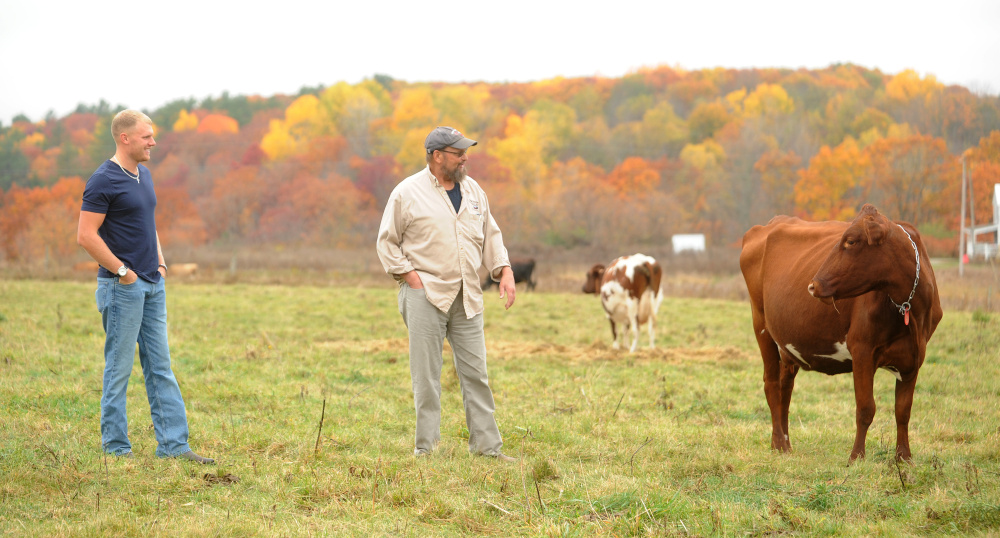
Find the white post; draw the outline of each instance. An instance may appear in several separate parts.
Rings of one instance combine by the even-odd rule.
[[[966,177],[966,163],[964,152],[961,158],[962,166],[962,171],[960,224],[959,275],[960,277],[964,276],[964,270],[966,249],[965,228],[966,193],[967,178]]]
[[[968,229],[969,241],[971,248],[971,252],[970,259],[974,260],[976,253],[977,236],[976,231],[975,201],[974,188],[974,184],[970,173],[966,173],[968,184],[969,216],[970,224]]]

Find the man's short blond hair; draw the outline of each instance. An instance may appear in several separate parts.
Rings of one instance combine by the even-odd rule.
[[[125,109],[116,114],[112,121],[111,128],[113,138],[117,143],[121,134],[128,131],[141,121],[153,126],[152,120],[145,114],[139,111],[130,109]]]

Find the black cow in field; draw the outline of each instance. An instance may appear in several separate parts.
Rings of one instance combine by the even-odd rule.
[[[535,259],[531,258],[524,259],[511,259],[511,266],[513,274],[516,283],[526,282],[528,290],[534,290],[536,283],[532,278],[532,274],[535,267]],[[493,286],[498,286],[498,282],[493,281],[489,276],[482,284],[482,289],[486,290]]]

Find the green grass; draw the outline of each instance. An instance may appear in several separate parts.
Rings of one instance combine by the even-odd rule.
[[[522,459],[515,465],[469,456],[459,388],[446,351],[441,447],[430,458],[412,457],[413,416],[405,333],[392,288],[174,284],[168,298],[172,362],[186,400],[193,449],[220,460],[213,468],[157,458],[138,360],[129,387],[129,417],[135,460],[108,459],[100,452],[99,423],[103,335],[91,284],[0,280],[0,534],[62,536],[167,535],[202,536],[298,535],[493,536],[699,535],[792,534],[849,536],[1000,533],[1000,316],[993,313],[948,311],[931,344],[917,388],[910,427],[913,464],[894,463],[893,377],[882,371],[876,377],[877,415],[868,437],[868,459],[847,466],[854,430],[854,403],[851,377],[801,373],[791,409],[791,455],[770,452],[770,421],[762,389],[762,369],[752,336],[748,304],[721,300],[666,298],[656,348],[631,355],[610,350],[610,332],[596,297],[561,293],[519,293],[516,306],[505,313],[494,293],[488,296],[486,319],[490,375],[506,452]]]

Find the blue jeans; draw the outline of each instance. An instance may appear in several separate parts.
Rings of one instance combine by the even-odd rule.
[[[103,451],[120,456],[131,451],[126,410],[127,386],[133,366],[137,342],[155,436],[158,443],[156,455],[160,457],[173,457],[189,451],[186,412],[178,384],[171,369],[167,337],[167,317],[164,279],[155,284],[140,279],[129,285],[122,285],[117,278],[98,278],[96,300],[106,334],[103,391],[101,399],[101,430]]]

